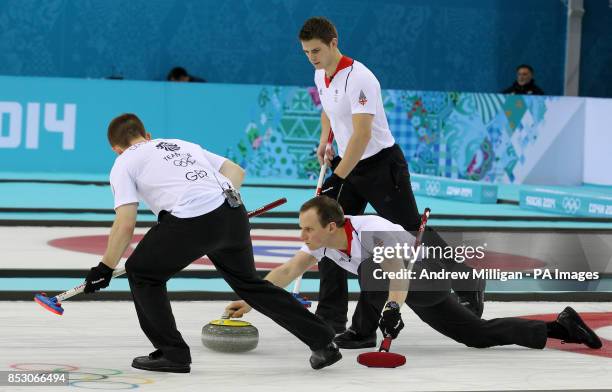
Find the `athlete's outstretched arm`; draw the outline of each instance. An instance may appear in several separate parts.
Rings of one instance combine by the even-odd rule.
[[[317,259],[306,252],[298,251],[290,260],[270,271],[264,278],[266,280],[279,287],[285,287],[311,267],[317,263]],[[225,309],[229,316],[237,318],[250,311],[251,307],[243,300],[231,302]]]

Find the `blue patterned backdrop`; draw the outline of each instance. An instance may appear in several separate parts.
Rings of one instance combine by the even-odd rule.
[[[214,82],[312,86],[312,70],[301,52],[296,36],[303,21],[312,15],[324,15],[332,19],[339,29],[341,47],[345,53],[365,63],[377,74],[384,88],[423,90],[496,92],[513,82],[515,65],[525,62],[533,64],[537,72],[537,81],[548,94],[562,94],[565,29],[565,5],[559,0],[338,0],[45,0],[0,0],[0,74],[100,78],[118,73],[129,79],[161,80],[174,65],[182,65],[194,74]],[[588,64],[583,64],[583,72],[588,72]],[[598,48],[610,45],[600,41]],[[589,86],[582,93],[589,94]]]
[[[525,169],[544,156],[551,143],[539,141],[537,137],[546,132],[551,139],[570,131],[574,133],[583,132],[569,122],[575,114],[583,110],[580,103],[574,104],[575,98],[544,97],[475,93],[398,90],[383,90],[383,101],[391,130],[409,162],[410,172],[454,178],[503,183],[522,182],[528,174]],[[260,177],[317,178],[319,167],[314,155],[320,132],[320,101],[315,88],[307,88],[262,86],[256,102],[252,102],[251,119],[245,128],[244,134],[237,144],[228,148],[225,155],[246,168],[251,176]],[[574,160],[582,159],[580,151],[574,151]],[[552,114],[546,117],[548,110]]]
[[[249,177],[302,179],[315,178],[320,170],[314,155],[320,132],[320,100],[314,87],[259,85],[170,83],[0,76],[0,154],[3,171],[29,172],[104,173],[110,169],[113,154],[106,140],[106,126],[112,117],[125,112],[137,113],[155,137],[175,137],[194,141],[217,153],[227,156],[247,169]],[[592,143],[607,144],[609,130],[599,124],[611,124],[612,100],[571,97],[506,95],[491,93],[446,92],[386,89],[382,93],[385,110],[393,133],[409,161],[411,172],[462,179],[509,183],[540,183],[546,179],[555,183],[582,181],[584,146],[591,146],[586,157],[598,161],[588,170],[609,172],[609,151],[604,148],[597,152]],[[588,123],[593,132],[585,139]],[[597,104],[587,110],[587,101]]]

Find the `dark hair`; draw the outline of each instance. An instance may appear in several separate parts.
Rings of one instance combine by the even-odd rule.
[[[517,73],[520,69],[524,68],[528,69],[532,74],[534,74],[534,70],[533,69],[530,65],[526,64],[522,64],[516,67],[516,69]]]
[[[146,137],[146,131],[144,126],[140,119],[135,114],[127,113],[114,118],[110,123],[108,127],[108,139],[111,146],[127,147],[133,139],[140,137]]]
[[[328,46],[333,38],[337,38],[338,36],[337,30],[330,20],[324,17],[312,17],[305,22],[299,33],[299,37],[300,41],[308,41],[314,39],[319,39]]]
[[[330,222],[335,222],[338,227],[343,227],[345,222],[344,214],[341,205],[335,200],[326,196],[318,196],[309,200],[302,205],[299,212],[302,213],[311,209],[316,209],[319,222],[323,227],[327,226]]]
[[[170,71],[167,76],[167,80],[169,81],[178,80],[182,77],[189,77],[189,75],[184,67],[175,67],[170,70]]]

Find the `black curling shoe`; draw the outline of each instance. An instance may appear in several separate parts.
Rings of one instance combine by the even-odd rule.
[[[376,347],[376,339],[377,337],[375,332],[369,336],[358,335],[360,334],[349,328],[343,333],[338,335],[334,338],[334,342],[341,348],[346,349],[360,349],[367,348]]]
[[[310,363],[312,368],[316,370],[329,366],[339,361],[342,357],[337,345],[333,342],[332,342],[320,350],[313,350],[310,359]]]
[[[565,328],[568,334],[568,338],[562,340],[566,343],[575,343],[584,344],[590,348],[595,349],[600,349],[602,346],[602,342],[592,329],[587,326],[576,311],[572,308],[568,306],[558,315],[556,322]]]
[[[183,373],[190,373],[190,363],[180,363],[172,361],[164,357],[162,353],[158,350],[146,356],[140,356],[133,359],[132,367],[143,370],[160,372]]]

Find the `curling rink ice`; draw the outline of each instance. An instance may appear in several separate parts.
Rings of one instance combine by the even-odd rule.
[[[260,337],[259,345],[254,351],[238,354],[214,353],[201,345],[200,336],[202,326],[221,313],[227,301],[174,302],[173,306],[178,326],[191,348],[193,361],[191,374],[171,374],[148,372],[130,368],[133,357],[149,353],[153,349],[140,330],[131,302],[64,302],[65,314],[60,317],[46,311],[33,302],[2,302],[3,311],[0,315],[0,369],[70,370],[71,387],[38,387],[33,390],[65,391],[76,388],[106,390],[135,389],[146,391],[321,391],[344,390],[350,391],[507,390],[569,390],[602,389],[612,387],[612,362],[609,341],[603,343],[608,356],[585,354],[586,348],[574,353],[555,349],[534,350],[513,346],[484,349],[467,348],[442,336],[423,323],[408,309],[402,310],[406,326],[392,347],[392,351],[407,355],[407,364],[397,369],[372,369],[363,367],[356,362],[356,356],[365,350],[342,350],[344,359],[332,366],[318,371],[312,370],[308,363],[309,349],[269,319],[253,311],[245,317],[259,329]],[[488,302],[485,308],[484,318],[518,315],[557,313],[567,304],[556,303]],[[611,312],[612,308],[609,303],[572,303],[578,312]],[[612,326],[596,329],[603,339],[612,340]],[[33,387],[0,387],[1,391],[29,390]]]
[[[80,389],[113,390],[132,389],[146,391],[309,391],[416,391],[535,390],[603,390],[612,387],[612,304],[608,302],[555,303],[551,302],[486,302],[484,317],[555,315],[569,304],[585,316],[604,342],[603,350],[592,350],[576,345],[552,345],[544,350],[534,350],[513,346],[484,349],[468,348],[441,335],[422,322],[406,307],[402,312],[406,327],[392,346],[392,351],[407,355],[407,364],[397,369],[369,369],[358,364],[355,359],[359,353],[372,350],[342,350],[343,360],[332,366],[318,371],[312,370],[308,362],[310,352],[307,347],[271,320],[254,311],[245,317],[260,330],[259,346],[253,351],[240,354],[215,353],[200,343],[201,328],[211,320],[219,317],[228,301],[172,301],[178,326],[192,350],[192,372],[188,374],[172,374],[148,372],[131,368],[133,357],[149,354],[153,349],[139,327],[132,303],[128,301],[64,301],[64,316],[58,316],[43,309],[33,301],[9,300],[5,297],[0,303],[0,371],[25,370],[69,371],[70,386],[30,387],[0,386],[0,391],[64,391]],[[87,270],[98,262],[106,245],[108,228],[0,227],[0,265],[7,272],[0,279],[0,289],[5,292],[26,292],[21,298],[30,298],[38,291],[60,292],[81,283]],[[300,246],[297,231],[254,229],[252,233],[257,269],[268,269],[286,260]],[[225,290],[219,279],[174,278],[168,285],[172,290]],[[126,279],[115,279],[106,291],[119,292],[127,289]],[[193,273],[205,272],[212,268],[202,259],[187,269]],[[73,271],[69,277],[55,277],[53,270]],[[147,229],[139,228],[131,247]]]

